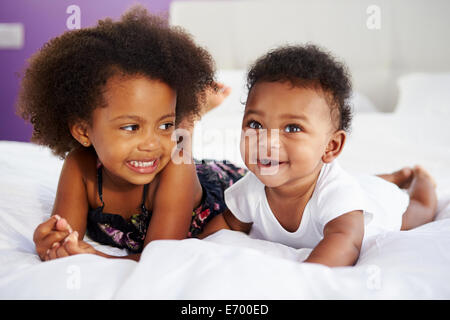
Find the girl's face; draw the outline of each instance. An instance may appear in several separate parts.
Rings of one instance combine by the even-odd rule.
[[[106,102],[106,107],[100,107],[95,109],[92,116],[92,122],[87,131],[88,137],[106,171],[117,183],[126,182],[136,185],[146,184],[152,181],[157,174],[164,168],[169,161],[176,142],[171,139],[175,124],[176,92],[166,84],[158,80],[153,80],[143,76],[127,77],[114,76],[107,83],[104,98]]]
[[[323,96],[313,89],[293,87],[289,82],[262,82],[254,85],[247,100],[242,126],[241,145],[241,153],[247,167],[268,187],[278,187],[297,182],[301,179],[314,177],[319,173],[323,163],[322,158],[326,151],[331,137],[335,129],[331,119],[330,108]]]

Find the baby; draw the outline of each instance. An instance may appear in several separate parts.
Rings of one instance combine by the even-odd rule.
[[[314,45],[283,47],[270,52],[255,62],[249,72],[247,82],[249,92],[242,124],[241,155],[250,172],[243,178],[225,191],[225,199],[228,209],[223,215],[214,218],[202,237],[222,227],[248,233],[253,237],[281,243],[296,248],[314,248],[305,262],[318,263],[330,266],[349,266],[355,264],[358,258],[364,237],[386,230],[408,230],[434,220],[437,201],[433,179],[422,167],[405,168],[390,175],[353,177],[341,168],[336,159],[342,152],[350,126],[351,110],[348,100],[351,92],[351,84],[346,68],[327,53]],[[409,189],[407,193],[399,188]]]

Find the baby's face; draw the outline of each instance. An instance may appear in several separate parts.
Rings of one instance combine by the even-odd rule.
[[[246,106],[242,125],[241,146],[241,154],[247,167],[268,187],[278,187],[295,183],[301,179],[311,177],[319,173],[323,163],[322,159],[330,139],[335,129],[331,117],[330,108],[322,94],[314,89],[294,87],[288,82],[262,82],[254,85],[249,95]]]
[[[89,138],[94,147],[99,158],[108,172],[119,181],[135,184],[147,184],[163,169],[170,159],[171,152],[176,143],[171,138],[175,124],[175,117],[176,95],[175,91],[163,82],[143,77],[113,77],[108,81],[104,95],[106,106],[97,108],[93,111],[92,124],[88,130]]]

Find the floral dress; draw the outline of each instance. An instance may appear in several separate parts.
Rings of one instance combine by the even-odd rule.
[[[100,243],[126,249],[133,253],[141,253],[147,229],[151,218],[152,213],[145,206],[146,197],[149,185],[145,185],[142,198],[141,208],[141,212],[132,216],[128,221],[120,215],[103,212],[104,205],[102,194],[102,166],[100,162],[97,167],[97,177],[98,193],[103,206],[95,208],[90,208],[88,212],[87,230],[87,234],[91,239]],[[236,167],[232,164],[213,160],[203,160],[201,161],[196,161],[196,168],[198,177],[203,190],[202,200],[199,206],[193,211],[191,223],[188,237],[195,237],[201,233],[206,223],[219,214],[226,210],[224,195],[224,190],[240,179],[246,173],[245,169]]]

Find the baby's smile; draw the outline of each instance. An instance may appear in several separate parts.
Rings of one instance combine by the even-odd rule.
[[[288,164],[288,161],[281,161],[278,159],[262,158],[257,160],[257,165],[260,167],[264,167],[279,166]]]

